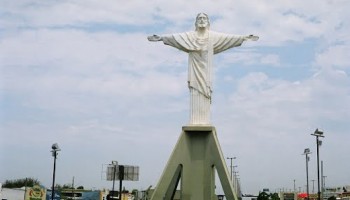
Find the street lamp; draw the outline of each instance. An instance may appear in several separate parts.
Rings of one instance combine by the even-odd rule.
[[[52,146],[52,151],[51,149],[52,155],[54,158],[53,176],[52,188],[51,199],[52,200],[54,200],[54,193],[55,179],[56,163],[56,159],[58,154],[57,152],[61,150],[58,145],[59,144],[55,143]]]
[[[238,171],[235,171],[234,174],[234,188],[236,192],[236,195],[239,196],[238,191],[238,186],[239,188],[238,184],[238,181],[239,177],[238,179],[239,174],[238,176]]]
[[[311,153],[309,148],[307,148],[304,150],[304,154],[301,154],[306,156],[306,179],[307,185],[306,183],[307,191],[307,200],[309,200],[309,187],[308,172],[308,166],[309,158],[308,154],[309,154]]]
[[[322,188],[321,192],[322,190],[322,194],[323,196],[326,190],[326,177],[328,176],[323,176],[322,174]]]
[[[231,182],[233,179],[233,169],[232,160],[237,158],[235,157],[227,157],[227,159],[230,159],[230,168]]]
[[[324,137],[323,134],[323,132],[317,129],[316,129],[314,133],[310,135],[312,135],[316,137],[317,151],[317,173],[318,189],[318,200],[322,199],[320,198],[321,194],[320,189],[320,178],[319,161],[319,147],[322,141],[319,140],[319,137]]]
[[[237,178],[237,192],[238,190],[237,195],[239,198],[240,199],[242,199],[242,193],[240,181],[240,178]]]

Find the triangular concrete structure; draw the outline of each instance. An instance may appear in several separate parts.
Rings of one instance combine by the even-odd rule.
[[[212,200],[217,199],[215,192],[215,169],[216,169],[224,191],[227,200],[237,200],[237,199],[227,167],[217,138],[215,127],[211,126],[184,126],[180,137],[175,147],[150,200],[172,200],[178,184],[181,179],[180,191],[182,200]]]

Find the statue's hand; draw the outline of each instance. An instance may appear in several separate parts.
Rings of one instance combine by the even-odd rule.
[[[150,41],[154,41],[152,42],[158,41],[162,41],[162,37],[157,35],[151,35],[153,36],[149,36],[146,38]]]
[[[260,38],[259,37],[254,35],[253,35],[246,36],[246,39],[254,41],[256,41]]]

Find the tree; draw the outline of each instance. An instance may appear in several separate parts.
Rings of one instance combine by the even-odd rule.
[[[269,198],[269,194],[268,194],[265,192],[260,192],[257,198],[257,200],[268,200]]]
[[[138,191],[137,189],[133,189],[131,193],[134,195],[139,192]]]
[[[40,183],[37,179],[31,178],[21,178],[23,179],[8,180],[7,179],[3,185],[4,188],[14,188],[29,187],[33,187],[35,185],[40,185]]]
[[[70,184],[64,184],[62,187],[62,189],[75,189],[71,187],[73,186]]]
[[[131,193],[134,197],[134,198],[138,198],[138,190],[137,189],[133,189]]]
[[[55,189],[60,190],[62,190],[62,185],[58,184],[56,184],[55,187]]]
[[[271,200],[280,200],[280,198],[278,194],[279,193],[271,193],[270,196]]]

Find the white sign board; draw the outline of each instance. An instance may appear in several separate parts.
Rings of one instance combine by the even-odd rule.
[[[107,166],[106,179],[109,181],[118,180],[119,169],[118,164],[110,164]]]
[[[120,178],[120,173],[122,173],[121,175],[123,175],[123,180],[136,181],[140,180],[139,179],[139,168],[138,166],[122,165],[118,165],[118,163],[114,164],[110,164],[107,166],[106,177],[106,178],[108,181],[119,180]],[[122,170],[124,171],[121,171]]]
[[[124,180],[137,181],[139,180],[139,167],[137,166],[132,166],[124,165]]]

